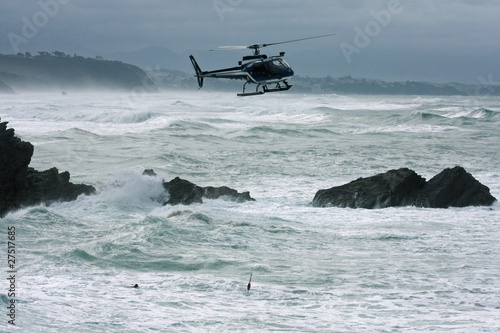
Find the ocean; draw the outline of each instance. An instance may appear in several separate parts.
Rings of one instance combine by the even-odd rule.
[[[3,310],[0,331],[7,332],[500,332],[500,206],[435,209],[408,207],[379,209],[315,208],[311,204],[316,191],[406,166],[428,180],[445,168],[461,165],[490,190],[492,195],[500,199],[500,102],[498,97],[480,96],[356,96],[280,93],[240,98],[235,93],[199,91],[174,91],[152,94],[128,93],[29,93],[2,96],[0,115],[22,140],[33,143],[35,150],[30,166],[42,171],[55,166],[61,171],[69,170],[72,182],[94,185],[98,190],[95,196],[80,196],[76,201],[24,208],[0,219],[4,245],[8,240],[8,227],[15,226],[16,265],[15,294],[15,325],[9,324],[9,278],[6,246],[0,295]],[[218,199],[188,206],[164,206],[157,201],[166,198],[161,183],[178,176],[202,186],[225,186],[248,192],[257,201],[241,203]],[[143,169],[155,169],[156,177],[142,176]],[[251,290],[246,288],[252,273]]]

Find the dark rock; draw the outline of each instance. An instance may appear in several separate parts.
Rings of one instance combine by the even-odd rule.
[[[344,185],[324,190],[319,190],[316,194],[313,200],[313,205],[321,207],[329,206],[333,206],[355,208],[382,208],[394,206],[400,206],[408,204],[408,196],[425,185],[425,180],[410,169],[403,168],[398,170],[391,170],[385,173],[366,178],[361,178]]]
[[[462,167],[458,166],[446,169],[429,180],[425,186],[417,194],[414,200],[413,205],[421,207],[440,208],[455,207],[478,206],[488,206],[493,204],[496,200],[490,193],[489,188],[478,181]]]
[[[28,167],[34,150],[33,146],[29,142],[25,142],[14,136],[14,129],[7,129],[7,121],[0,124],[0,217],[4,216],[7,212],[25,206],[33,205],[41,203],[50,203],[56,201],[68,201],[75,200],[78,195],[95,193],[95,189],[91,186],[81,184],[77,185],[69,182],[70,175],[68,171],[61,173],[55,168],[40,172]]]
[[[143,175],[154,177],[158,176],[157,175],[154,171],[153,169],[145,169],[142,174]]]
[[[95,193],[95,188],[91,186],[83,184],[74,184],[69,182],[70,176],[69,172],[67,171],[61,173],[55,168],[40,172],[35,170],[32,168],[28,168],[27,177],[28,186],[31,190],[31,198],[32,204],[37,204],[41,202],[49,203],[57,201],[75,201],[80,194],[90,195]]]
[[[226,197],[239,202],[250,201],[254,201],[254,199],[250,197],[249,192],[239,193],[235,190],[225,186],[221,187],[202,187],[183,179],[177,177],[168,182],[164,182],[163,185],[166,190],[169,194],[169,200],[163,204],[165,205],[169,204],[174,205],[180,204],[189,205],[193,203],[203,203],[202,197],[209,199],[216,199],[222,197]]]
[[[164,203],[164,205],[168,204],[173,205],[181,204],[188,205],[195,203],[202,203],[202,197],[204,193],[204,189],[186,180],[181,179],[177,177],[169,182],[164,182],[163,185],[166,190],[170,196],[168,201]]]
[[[435,208],[475,206],[490,205],[496,200],[490,193],[488,188],[475,179],[461,167],[446,169],[428,182],[413,171],[406,168],[391,170],[385,173],[366,178],[362,178],[341,186],[318,191],[313,200],[313,205],[319,207],[331,206],[369,209],[402,206],[412,206]]]
[[[28,142],[24,142],[14,136],[14,129],[7,129],[7,121],[0,123],[0,217],[4,215],[7,211],[14,208],[18,208],[24,197],[30,192],[26,182],[26,174],[34,149],[32,145]]]
[[[238,202],[255,201],[250,195],[248,191],[239,193],[235,190],[225,186],[219,187],[213,187],[209,186],[204,188],[205,192],[204,191],[204,196],[208,199],[216,199],[220,197],[228,197]]]

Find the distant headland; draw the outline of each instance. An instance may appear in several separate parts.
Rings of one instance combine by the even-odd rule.
[[[131,91],[139,89],[149,92],[158,90],[155,82],[139,67],[118,61],[105,60],[101,57],[87,58],[77,55],[69,55],[55,50],[54,52],[38,52],[37,56],[27,52],[14,55],[0,55],[0,93],[12,93],[33,90],[59,90],[63,91],[70,90],[98,89],[123,90]]]

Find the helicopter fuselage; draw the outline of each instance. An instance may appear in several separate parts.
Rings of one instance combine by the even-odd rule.
[[[243,93],[237,95],[242,96],[261,94],[269,92],[288,90],[291,86],[285,81],[295,75],[289,64],[282,58],[284,54],[283,52],[278,56],[257,55],[245,56],[238,64],[239,66],[210,71],[201,71],[192,54],[190,58],[195,69],[200,89],[203,85],[203,78],[209,78],[241,79],[246,81],[243,89]],[[257,84],[256,93],[245,93],[245,86],[249,83]],[[268,88],[267,84],[276,84],[276,88]],[[281,82],[285,86],[280,86]],[[258,87],[262,87],[260,91]]]
[[[292,69],[282,57],[278,56],[268,57],[265,55],[260,55],[256,56],[252,56],[244,57],[240,63],[242,64],[242,70],[248,73],[247,81],[258,84],[269,84],[281,82],[291,78],[294,74]],[[258,60],[254,58],[259,57]],[[246,60],[247,64],[244,64]]]

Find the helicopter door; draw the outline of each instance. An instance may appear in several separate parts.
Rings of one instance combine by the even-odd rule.
[[[266,65],[268,64],[262,62],[258,62],[253,65],[253,75],[256,80],[263,80],[270,76],[269,70],[268,69]]]
[[[263,63],[255,63],[253,67],[254,72],[258,75],[263,73],[264,72],[264,68]]]

